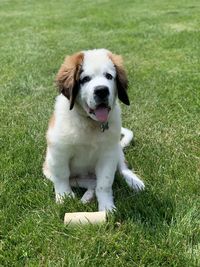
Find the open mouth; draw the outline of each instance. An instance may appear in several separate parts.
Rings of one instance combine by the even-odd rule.
[[[111,109],[107,104],[103,103],[98,105],[97,105],[95,109],[93,109],[89,108],[89,113],[95,115],[98,121],[102,122],[106,122],[108,119],[109,112]]]

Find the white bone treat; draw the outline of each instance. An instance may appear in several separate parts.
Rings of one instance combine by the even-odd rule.
[[[67,224],[95,224],[102,223],[106,222],[106,211],[101,211],[99,212],[79,212],[69,213],[65,213],[64,219],[64,223]]]

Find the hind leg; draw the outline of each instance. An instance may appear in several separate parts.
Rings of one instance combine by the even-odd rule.
[[[94,197],[95,193],[95,189],[87,189],[87,190],[84,194],[81,199],[81,201],[83,204],[90,203]]]
[[[124,153],[121,146],[119,146],[119,158],[118,169],[121,174],[122,175],[129,186],[137,191],[144,190],[145,186],[143,182],[133,171],[128,168],[125,162],[125,158]]]
[[[79,187],[87,189],[83,196],[82,195],[81,202],[85,204],[91,202],[91,201],[94,197],[96,185],[96,179],[95,175],[83,175],[85,176],[74,177],[70,178],[70,185],[73,187]]]
[[[137,175],[127,168],[127,169],[122,170],[121,172],[125,180],[129,186],[130,187],[137,191],[139,191],[144,190],[145,186],[143,182]]]

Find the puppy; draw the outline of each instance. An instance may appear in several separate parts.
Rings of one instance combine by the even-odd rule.
[[[91,201],[95,192],[97,198],[99,211],[105,210],[112,211],[115,207],[113,200],[112,185],[117,168],[121,174],[125,179],[129,186],[137,190],[144,190],[144,183],[126,166],[123,150],[131,141],[133,134],[130,130],[121,127],[121,120],[120,109],[117,98],[126,105],[129,105],[129,99],[127,93],[127,89],[128,83],[121,56],[116,55],[105,49],[96,49],[94,50],[82,51],[67,57],[61,66],[56,78],[57,83],[60,94],[56,99],[54,112],[50,120],[49,127],[47,133],[47,147],[46,158],[43,167],[43,174],[54,183],[56,199],[57,202],[61,202],[64,196],[75,196],[71,188],[76,185],[87,189],[81,200],[84,203]]]

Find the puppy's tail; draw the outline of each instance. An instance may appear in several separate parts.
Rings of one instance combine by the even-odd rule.
[[[120,143],[122,147],[123,148],[124,148],[129,145],[131,141],[133,138],[133,132],[130,130],[126,128],[123,128],[122,126],[121,131],[121,135],[123,136],[120,142]]]
[[[123,128],[122,127],[121,132],[123,136],[120,143],[122,145],[119,145],[119,155],[118,170],[125,180],[130,187],[138,191],[141,190],[143,190],[145,186],[142,180],[140,180],[134,172],[129,169],[126,163],[124,154],[123,149],[125,147],[129,145],[133,137],[133,132],[125,128]]]

